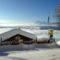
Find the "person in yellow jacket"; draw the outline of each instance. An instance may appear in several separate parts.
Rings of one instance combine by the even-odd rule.
[[[53,36],[53,30],[51,29],[49,29],[48,32],[49,37],[52,38]]]
[[[49,38],[48,42],[52,42],[53,40],[53,31],[54,30],[50,29],[48,31]]]

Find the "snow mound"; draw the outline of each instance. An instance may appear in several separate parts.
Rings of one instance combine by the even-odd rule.
[[[55,42],[59,45],[60,45],[60,41]]]

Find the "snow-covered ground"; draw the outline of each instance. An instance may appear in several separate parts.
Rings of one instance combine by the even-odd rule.
[[[52,44],[45,44],[35,45],[37,44],[33,45],[23,45],[25,44],[18,45],[8,46],[4,46],[0,47],[0,60],[60,60],[60,47],[59,47],[54,43]]]
[[[41,47],[37,48],[33,47],[35,46],[29,45],[31,46],[24,45],[22,50],[18,48],[21,48],[21,46],[12,50],[7,50],[3,51],[5,50],[1,51],[0,52],[0,60],[60,60],[60,48],[50,48],[52,47],[48,48],[41,48],[42,44],[41,46],[39,45]],[[44,46],[44,45],[43,44],[43,46]],[[25,48],[24,49],[24,47],[25,47]],[[27,47],[28,47],[28,48],[27,49]]]

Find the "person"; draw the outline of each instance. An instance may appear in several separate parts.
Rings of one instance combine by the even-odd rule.
[[[50,29],[48,31],[49,38],[48,43],[51,42],[52,42],[56,39],[53,39],[53,31],[54,30]]]

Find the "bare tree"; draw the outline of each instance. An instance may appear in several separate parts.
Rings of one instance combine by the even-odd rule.
[[[60,26],[60,5],[57,5],[56,10],[56,15],[58,19],[57,25]]]

